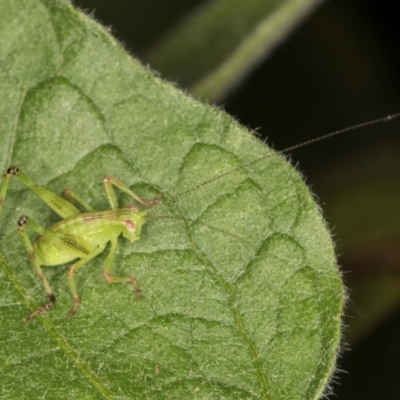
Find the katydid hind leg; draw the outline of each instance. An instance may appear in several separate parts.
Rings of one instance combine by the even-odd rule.
[[[26,174],[21,171],[18,167],[14,166],[7,169],[6,173],[4,175],[2,184],[0,188],[0,215],[5,200],[8,188],[9,182],[12,176],[15,176],[35,193],[54,211],[63,219],[80,214],[80,212],[74,205],[64,198],[38,185],[29,178]]]
[[[24,216],[19,219],[18,224],[18,231],[22,241],[25,247],[34,270],[37,274],[49,298],[49,301],[30,314],[28,317],[24,318],[24,322],[27,322],[35,316],[45,313],[49,309],[53,307],[56,301],[55,296],[43,272],[35,254],[32,244],[26,232],[25,227],[28,218]]]
[[[110,283],[132,283],[135,288],[136,297],[139,298],[141,295],[141,290],[135,277],[119,277],[111,275],[111,271],[112,271],[115,253],[117,246],[117,239],[111,239],[111,248],[108,256],[106,262],[104,270],[104,276],[106,280]]]

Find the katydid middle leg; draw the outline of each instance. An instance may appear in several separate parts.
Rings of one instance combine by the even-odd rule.
[[[104,249],[104,247],[99,247],[89,254],[86,257],[82,258],[71,266],[68,272],[68,281],[73,297],[74,301],[74,305],[68,315],[68,319],[74,316],[80,303],[80,301],[76,285],[75,277],[74,275],[76,271],[86,264],[92,259],[102,252]]]
[[[117,238],[111,240],[111,247],[110,252],[107,258],[104,270],[104,276],[107,281],[111,283],[124,283],[129,282],[133,284],[135,288],[136,297],[139,298],[141,294],[141,290],[135,277],[120,277],[112,276],[111,273],[113,265],[114,258],[117,246]]]
[[[82,206],[85,210],[89,212],[93,212],[94,211],[92,207],[74,191],[70,189],[66,189],[62,194],[63,197],[72,203],[71,200],[73,200],[75,201]]]

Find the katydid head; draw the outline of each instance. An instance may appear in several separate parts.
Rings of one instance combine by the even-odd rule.
[[[126,208],[122,209],[119,216],[119,220],[121,228],[121,232],[124,237],[130,241],[134,242],[140,239],[142,225],[146,222],[144,218],[145,213],[139,212],[136,206],[133,205]]]

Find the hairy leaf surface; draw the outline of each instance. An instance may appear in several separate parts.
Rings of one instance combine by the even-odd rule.
[[[155,76],[133,59],[103,28],[62,0],[0,0],[0,89],[1,169],[16,164],[39,184],[59,193],[66,188],[74,189],[98,211],[109,208],[101,183],[103,176],[114,175],[144,197],[151,198],[161,191],[167,199],[264,155],[265,159],[192,191],[154,212],[155,219],[143,227],[142,240],[134,245],[121,238],[115,262],[115,274],[136,277],[144,293],[138,301],[130,285],[109,285],[101,274],[108,249],[76,274],[82,304],[76,317],[69,321],[66,316],[72,304],[66,276],[68,265],[44,269],[58,300],[54,309],[24,325],[21,319],[47,300],[38,278],[33,272],[16,229],[17,218],[24,213],[45,227],[59,220],[56,215],[16,179],[12,180],[1,218],[0,311],[0,384],[2,398],[25,398],[224,399],[315,399],[320,397],[333,370],[339,339],[343,292],[329,233],[312,197],[296,171],[222,111],[200,103]],[[126,196],[121,196],[121,202],[130,202]]]

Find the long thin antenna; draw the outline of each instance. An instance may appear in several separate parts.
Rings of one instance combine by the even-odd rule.
[[[283,153],[297,149],[326,139],[343,133],[374,125],[385,122],[388,122],[400,117],[400,113],[395,113],[397,114],[390,115],[365,122],[361,123],[329,133],[318,137],[313,139],[308,140],[296,145],[291,146],[278,152]]]
[[[224,230],[214,226],[213,225],[201,222],[200,225],[205,226],[216,231],[220,232],[239,240],[247,244],[250,248],[253,244],[252,242],[240,236]],[[166,215],[164,216],[157,216],[151,217],[147,219],[147,222],[155,220],[164,219],[174,220],[178,220],[187,222],[198,223],[196,220],[188,218],[175,216],[170,216]]]
[[[400,112],[398,113],[375,119],[331,132],[313,139],[308,140],[286,148],[277,153],[284,153],[315,143],[340,134],[356,130],[381,123],[391,121],[400,117]],[[161,202],[147,210],[146,214],[160,207],[178,199],[202,187],[233,173],[241,169],[255,164],[269,157],[271,155],[265,155],[263,156],[241,165],[241,166],[234,168],[216,177],[212,178],[178,194],[172,198],[167,199],[165,202]]]

